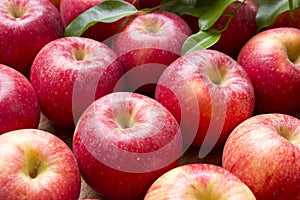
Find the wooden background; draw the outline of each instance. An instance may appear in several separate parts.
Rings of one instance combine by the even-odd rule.
[[[199,159],[198,155],[199,151],[199,149],[191,147],[184,153],[184,154],[181,158],[179,166],[180,165],[191,163],[199,163],[197,162],[206,163],[210,163],[215,164],[220,166],[221,165],[222,153],[222,147],[218,147],[212,150],[209,155],[202,159]],[[42,114],[40,123],[39,128],[41,130],[47,131],[54,134],[66,142],[67,145],[71,148],[72,148],[72,142],[73,130],[65,130],[58,127],[56,127],[51,123],[50,123]],[[80,199],[91,198],[96,198],[101,200],[105,200],[105,199],[98,195],[85,183],[83,179],[82,178],[81,188]]]

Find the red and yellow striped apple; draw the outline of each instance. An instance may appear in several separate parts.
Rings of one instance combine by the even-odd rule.
[[[164,174],[160,177],[152,184],[147,193],[144,200],[185,200],[196,199],[200,200],[205,199],[205,200],[209,199],[214,200],[218,199],[227,200],[255,200],[256,198],[246,184],[244,183],[237,177],[222,167],[210,164],[203,164],[200,163],[196,164],[189,164],[181,166],[171,170]]]
[[[223,153],[222,166],[241,179],[252,191],[258,200],[264,200],[268,199],[277,200],[284,199],[295,200],[300,198],[299,187],[300,189],[300,120],[294,117],[288,115],[272,113],[274,114],[267,114],[257,115],[241,123],[230,135],[225,145]]]

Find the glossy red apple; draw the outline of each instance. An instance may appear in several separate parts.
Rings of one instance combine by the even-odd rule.
[[[167,11],[155,11],[153,12],[139,15],[127,24],[121,32],[114,39],[112,47],[120,58],[124,67],[125,73],[124,78],[127,84],[129,91],[134,91],[144,85],[156,83],[163,70],[172,62],[180,56],[181,49],[184,42],[191,33],[190,28],[182,18],[175,14]],[[148,87],[141,88],[138,92],[146,95],[153,96],[155,88],[153,85]]]
[[[79,169],[75,158],[69,147],[59,138],[47,132],[35,129],[23,129],[5,133],[0,136],[0,199],[42,199],[46,200],[55,199],[62,199],[77,200],[79,196],[81,182]]]
[[[278,28],[261,32],[256,35],[245,44],[238,57],[238,61],[243,68],[247,71],[255,89],[256,102],[255,109],[257,113],[272,113],[276,112],[290,114],[295,114],[300,113],[300,102],[299,104],[300,95],[300,30],[295,28]]]
[[[0,64],[0,108],[1,112],[0,117],[0,134],[10,131],[18,129],[29,128],[38,128],[40,117],[40,109],[38,99],[36,94],[31,84],[26,77],[16,70],[5,65]]]
[[[83,13],[83,12],[96,5],[103,2],[105,0],[61,0],[60,5],[60,10],[64,23],[66,26],[70,24],[77,16]],[[83,37],[94,39],[101,42],[115,35],[120,29],[122,25],[123,22],[124,24],[124,19],[122,19],[112,23],[100,23],[100,22],[94,25],[84,32],[82,36]],[[132,4],[133,3],[138,8],[140,8],[139,3],[139,1],[129,0],[123,0],[125,1]]]
[[[155,95],[155,99],[167,108],[175,117],[181,125],[185,142],[187,145],[191,144],[202,148],[202,153],[206,155],[215,145],[219,146],[224,144],[226,139],[230,133],[239,123],[252,116],[254,105],[254,93],[252,84],[245,70],[234,60],[228,56],[220,52],[213,50],[198,50],[185,55],[173,62],[163,73],[159,80]]]
[[[248,40],[256,34],[256,20],[255,18],[258,10],[258,6],[250,0],[243,1],[239,0],[229,5],[224,11],[222,15],[211,28],[221,31],[225,27],[227,28],[221,32],[221,37],[218,42],[211,47],[211,49],[217,50],[222,52],[230,56],[235,59],[243,46]],[[196,33],[199,31],[199,27],[198,22],[199,18],[187,15],[184,15],[183,17],[191,27],[194,33]],[[231,13],[233,16],[230,21],[229,21]],[[229,22],[227,27],[225,26]]]
[[[73,147],[74,153],[78,161],[82,176],[88,185],[89,185],[98,193],[111,200],[129,200],[142,199],[150,186],[158,177],[167,171],[177,166],[180,157],[182,153],[182,138],[179,125],[171,113],[155,100],[146,96],[135,93],[125,92],[114,92],[98,99],[88,107],[82,115],[78,123],[74,134],[73,143]]]
[[[96,99],[113,91],[115,85],[123,74],[123,69],[121,64],[117,59],[117,55],[107,46],[97,41],[91,39],[80,37],[65,37],[53,41],[47,44],[37,55],[33,63],[31,71],[30,79],[39,99],[42,111],[45,116],[56,125],[65,128],[74,128],[75,124],[83,111]]]
[[[207,199],[238,200],[255,200],[256,198],[247,186],[237,177],[225,169],[215,165],[209,164],[199,164],[189,164],[181,166],[171,170],[164,174],[160,177],[152,184],[147,193],[144,200],[155,200],[159,199],[164,200],[174,200]]]
[[[281,114],[264,114],[255,116],[241,123],[230,135],[225,145],[223,155],[222,166],[227,169],[241,179],[251,189],[258,200],[263,200],[270,199],[275,200],[284,199],[295,200],[300,198],[299,187],[300,189],[300,120],[292,116]]]
[[[56,7],[48,0],[24,0],[20,1],[16,0],[4,0],[0,2],[0,63],[4,64],[16,69],[26,76],[29,76],[30,68],[34,58],[41,48],[49,42],[62,36],[64,31],[64,25],[60,14]]]

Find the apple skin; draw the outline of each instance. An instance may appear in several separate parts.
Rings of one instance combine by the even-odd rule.
[[[65,26],[69,25],[77,16],[83,13],[83,12],[96,5],[103,2],[105,0],[61,0],[60,5],[60,12],[64,22]],[[124,18],[112,23],[102,23],[100,22],[94,25],[85,31],[82,35],[82,37],[85,37],[93,39],[102,42],[118,33],[122,25],[125,21],[126,18]],[[140,8],[139,1],[136,1],[133,5],[137,8],[139,9]],[[135,0],[123,0],[125,1],[132,4]]]
[[[300,106],[299,102],[300,96],[300,46],[300,30],[295,28],[276,28],[260,32],[248,41],[240,52],[237,60],[240,64],[247,72],[254,86],[256,99],[255,111],[258,113],[282,113],[294,115],[295,114],[300,113]]]
[[[256,34],[256,20],[255,18],[258,10],[258,6],[250,0],[246,0],[233,16],[226,30],[221,33],[221,37],[217,43],[213,45],[210,49],[218,50],[230,56],[235,59],[238,55],[239,52],[245,43],[252,37]],[[241,2],[237,1],[229,5],[224,11],[222,15],[216,22],[212,27],[212,29],[221,30],[223,29],[230,17],[227,15],[233,12],[240,6]],[[194,33],[198,33],[199,29],[198,21],[199,17],[196,17],[187,15],[183,15],[183,17],[187,22],[190,26]]]
[[[247,186],[237,177],[228,171],[221,167],[211,164],[206,164],[198,163],[196,164],[189,164],[183,165],[171,170],[164,174],[155,181],[148,190],[144,200],[177,200],[200,199],[211,199],[234,200],[256,200],[253,194]]]
[[[62,36],[64,31],[64,25],[60,14],[56,7],[48,0],[25,0],[21,1],[11,0],[6,0],[4,1],[0,1],[0,54],[0,63],[7,65],[19,71],[27,77],[29,76],[31,64],[34,58],[41,48],[49,42]]]
[[[139,0],[141,8],[153,8],[157,6],[164,1],[162,0]]]
[[[52,2],[59,10],[60,2],[62,0],[50,0],[51,4]]]
[[[73,153],[70,149],[62,140],[48,132],[35,129],[23,129],[5,133],[0,136],[0,199],[38,199],[77,200],[79,196],[81,182],[79,168]]]
[[[264,114],[255,116],[241,123],[230,135],[224,147],[222,162],[222,166],[240,178],[252,191],[258,200],[272,199],[273,200],[285,199],[294,200],[300,198],[299,187],[300,189],[300,120],[288,115],[271,113],[273,114]]]
[[[252,116],[255,98],[252,84],[245,70],[234,60],[228,56],[220,52],[213,50],[199,50],[186,54],[172,63],[162,74],[157,84],[155,95],[155,99],[167,108],[175,117],[182,127],[183,134],[185,143],[200,147],[210,147],[215,145],[219,146],[224,144],[226,139],[230,133],[239,123]],[[208,140],[204,144],[203,142],[206,136]]]
[[[170,112],[166,110],[163,106],[151,98],[140,94],[127,92],[114,92],[98,99],[87,108],[81,117],[76,127],[73,139],[73,150],[79,164],[82,176],[87,184],[95,190],[99,194],[111,200],[117,199],[129,200],[142,199],[150,186],[158,177],[167,171],[177,166],[182,152],[182,138],[179,125]]]
[[[40,109],[38,99],[36,94],[31,84],[26,77],[16,70],[5,65],[0,64],[0,108],[1,112],[0,117],[0,134],[10,131],[18,129],[31,128],[38,128],[39,123],[40,119]]]
[[[118,60],[117,55],[107,46],[97,41],[88,38],[78,37],[65,37],[53,41],[49,43],[39,52],[34,61],[31,70],[30,79],[39,99],[42,111],[45,116],[56,125],[65,128],[72,129],[85,108],[96,99],[113,91],[115,85],[119,80],[123,74],[123,69],[121,64]]]
[[[289,10],[282,13],[276,18],[274,23],[266,28],[267,29],[277,28],[282,27],[292,27],[300,29],[300,8],[293,10],[293,12],[292,16]]]
[[[126,82],[129,91],[134,91],[140,87],[141,87],[137,92],[143,94],[153,97],[156,84],[159,77],[165,68],[180,56],[181,49],[184,42],[191,33],[191,30],[185,21],[179,16],[173,13],[166,11],[154,11],[150,13],[142,14],[138,15],[128,23],[125,26],[118,35],[114,38],[112,47],[119,57],[124,67],[125,74],[124,78]],[[148,84],[151,86],[143,86],[138,84],[145,83],[144,85]]]

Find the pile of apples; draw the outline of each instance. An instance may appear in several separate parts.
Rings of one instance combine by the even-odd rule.
[[[267,1],[216,1],[218,5],[224,7],[218,18],[209,29],[204,29],[200,16],[179,12],[178,2],[191,7],[198,1],[126,0],[0,0],[0,199],[56,199],[80,199],[81,178],[105,200],[155,200],[212,199],[259,200],[276,199],[293,200],[300,199],[300,1],[293,1],[296,9],[288,12],[281,7],[291,1],[274,1],[278,11],[275,20],[267,26],[258,28],[257,24],[261,10]],[[200,158],[204,158],[216,147],[222,147],[222,163],[218,165],[198,162],[180,165],[184,153],[192,146],[198,150]],[[63,139],[52,133],[38,129],[42,115],[55,126],[74,132],[71,146],[67,145]]]

